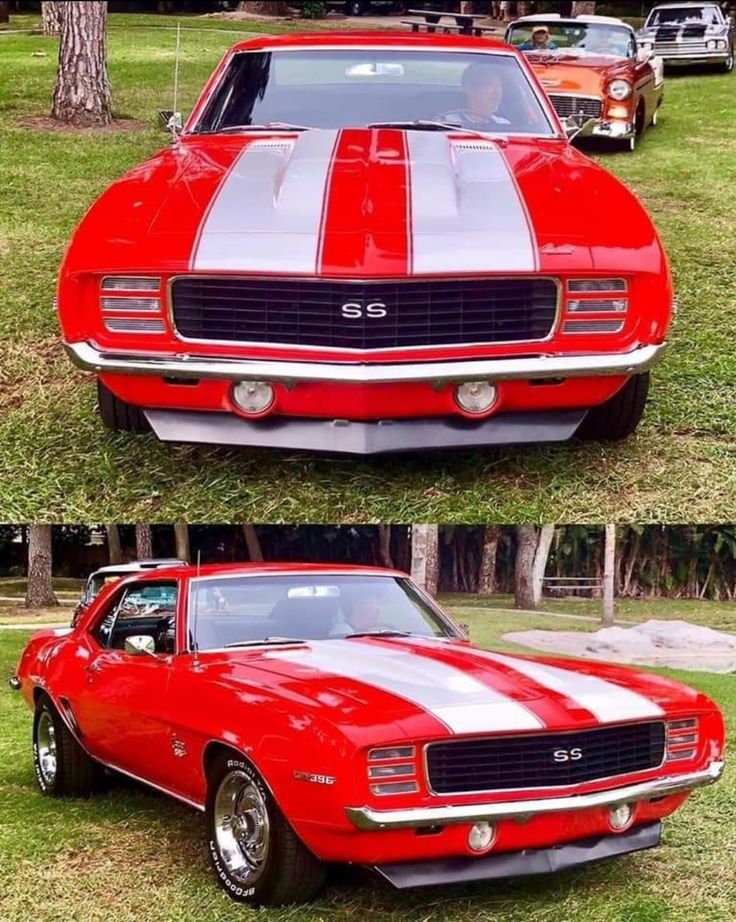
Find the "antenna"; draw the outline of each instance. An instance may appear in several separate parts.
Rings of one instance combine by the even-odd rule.
[[[199,602],[199,589],[200,591],[199,581],[201,570],[201,549],[197,550],[197,561],[196,578],[194,600],[194,604],[192,616],[192,641],[195,664],[197,661],[197,657],[199,646],[196,633]]]
[[[174,92],[173,103],[173,113],[170,127],[172,134],[172,143],[175,148],[179,146],[179,133],[181,129],[179,122],[179,110],[178,106],[179,100],[180,57],[181,47],[181,22],[177,22],[177,33],[175,59]]]

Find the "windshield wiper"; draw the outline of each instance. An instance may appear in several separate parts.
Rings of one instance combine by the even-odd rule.
[[[457,123],[452,123],[434,120],[424,120],[420,119],[412,121],[408,120],[376,122],[367,124],[365,127],[372,129],[385,128],[398,128],[422,130],[447,131],[452,131],[463,130],[461,124]]]
[[[203,133],[212,134],[233,132],[240,131],[270,131],[274,130],[293,131],[305,131],[312,130],[311,126],[298,125],[285,122],[276,121],[263,124],[253,124],[233,125],[211,130]]]
[[[355,632],[345,636],[345,639],[377,636],[380,637],[408,637],[413,636],[412,632],[389,629],[381,629],[379,630]]]
[[[275,636],[273,637],[268,637],[258,640],[249,640],[230,643],[225,645],[225,648],[246,647],[250,646],[265,645],[292,644],[303,644],[308,642],[302,639]]]

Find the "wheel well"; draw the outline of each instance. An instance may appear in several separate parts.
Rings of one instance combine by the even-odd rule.
[[[38,705],[41,698],[46,694],[44,690],[41,686],[36,686],[33,690],[33,699],[34,705]]]
[[[241,751],[230,745],[217,741],[211,741],[206,746],[203,755],[203,768],[205,780],[208,778],[214,761],[219,754],[224,753],[231,753],[240,758],[245,759],[257,772],[258,769],[251,759]]]

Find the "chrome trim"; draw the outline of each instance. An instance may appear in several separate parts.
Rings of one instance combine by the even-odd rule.
[[[163,276],[132,275],[108,275],[102,277],[100,281],[100,292],[121,292],[160,292],[163,280]],[[123,281],[121,280],[139,282],[144,281],[157,283],[156,288],[146,287],[141,288],[135,287],[106,287],[105,283],[109,281]]]
[[[307,276],[244,275],[222,272],[205,273],[195,272],[190,274],[172,276],[167,283],[164,313],[176,338],[181,342],[205,345],[219,345],[227,347],[251,347],[266,350],[290,349],[297,351],[326,352],[358,358],[376,353],[387,353],[413,351],[419,352],[436,349],[446,349],[501,346],[549,342],[559,330],[563,305],[563,283],[558,277],[532,274],[524,272],[517,275],[467,275],[438,277],[423,275],[389,278],[344,279],[321,276],[317,277]],[[542,338],[508,341],[453,343],[441,343],[425,346],[410,346],[390,347],[364,350],[316,345],[300,345],[289,343],[268,343],[245,340],[221,340],[188,338],[180,334],[175,323],[173,300],[173,282],[180,280],[221,280],[230,278],[245,281],[303,282],[331,284],[364,285],[373,283],[398,284],[500,280],[552,281],[558,291],[554,317],[548,334]],[[521,201],[526,211],[526,202]]]
[[[526,820],[532,816],[604,807],[648,800],[688,791],[714,782],[722,776],[724,761],[716,761],[703,771],[667,777],[606,791],[571,796],[503,802],[378,810],[367,806],[346,808],[346,817],[360,830],[380,830],[404,828],[415,828],[507,819]]]
[[[205,811],[206,805],[179,794],[166,787],[162,786],[111,763],[94,758],[98,763],[113,771],[117,772],[128,777],[157,791],[165,794],[201,812]]]
[[[15,691],[19,691],[21,689],[22,685],[21,679],[17,676],[13,676],[8,680],[8,684],[11,689]]]
[[[536,737],[543,736],[547,738],[564,735],[569,736],[588,732],[592,729],[621,728],[634,724],[663,723],[665,732],[662,758],[659,764],[646,769],[593,779],[586,783],[590,784],[620,779],[627,775],[634,775],[661,769],[666,764],[667,748],[667,740],[666,721],[653,719],[614,724],[607,724],[585,729],[569,731],[557,731],[549,732],[529,731],[525,733],[497,734],[491,736],[482,736],[474,738],[480,741],[491,738],[510,739],[521,737]],[[462,738],[437,740],[424,745],[421,755],[421,761],[425,784],[428,792],[434,796],[441,797],[454,796],[495,795],[533,790],[533,788],[503,788],[476,790],[464,792],[451,792],[439,793],[432,788],[429,777],[428,750],[435,745],[456,742],[464,742]],[[540,786],[539,790],[555,790],[564,791],[580,786],[580,782],[568,785],[550,785]]]
[[[84,370],[100,374],[115,374],[232,381],[253,380],[288,383],[297,382],[328,382],[357,384],[461,381],[487,379],[492,381],[638,374],[646,371],[662,359],[666,343],[639,346],[627,353],[599,353],[576,355],[540,355],[532,357],[463,360],[417,363],[373,364],[275,361],[255,359],[212,358],[182,354],[120,352],[102,351],[88,342],[64,343],[65,349],[73,363]]]

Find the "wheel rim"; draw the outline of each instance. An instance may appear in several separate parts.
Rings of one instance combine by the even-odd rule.
[[[270,847],[270,823],[266,801],[260,790],[249,776],[241,771],[234,771],[226,775],[218,788],[214,808],[214,829],[218,852],[230,875],[240,883],[251,886],[262,876]]]
[[[39,717],[37,728],[37,747],[39,768],[44,782],[48,785],[53,785],[57,772],[57,749],[55,735],[55,728],[50,714],[44,710]]]

